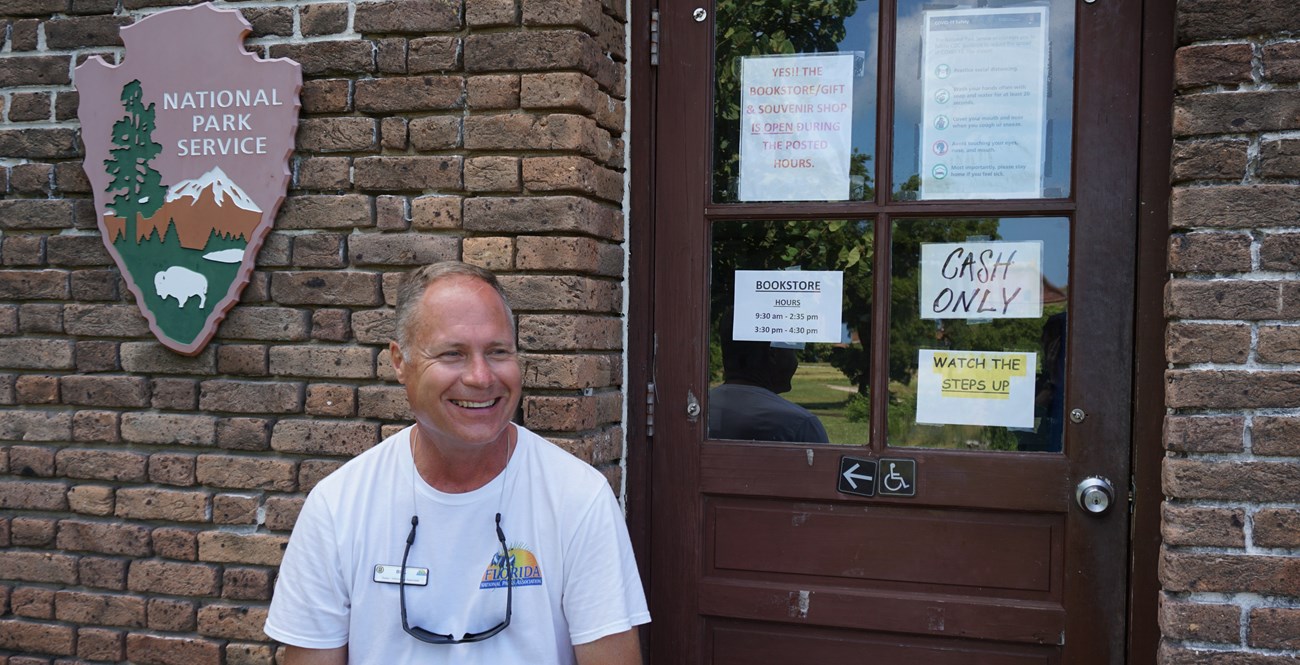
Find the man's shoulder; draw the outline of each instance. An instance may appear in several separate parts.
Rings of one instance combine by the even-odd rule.
[[[521,426],[517,426],[521,443],[527,441],[530,447],[530,454],[534,456],[534,464],[549,478],[561,479],[566,482],[605,482],[604,476],[589,463],[579,458],[561,446]]]

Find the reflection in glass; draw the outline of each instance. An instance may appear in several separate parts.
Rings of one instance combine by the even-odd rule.
[[[893,224],[890,323],[888,434],[889,445],[977,450],[1061,452],[1062,446],[1067,334],[1069,223],[1065,218],[985,218],[981,219],[922,219],[897,221]],[[1041,242],[1041,315],[1022,318],[958,318],[923,318],[922,307],[923,279],[934,279],[933,273],[922,269],[922,248],[929,243],[985,242]],[[1034,363],[1024,381],[1032,380],[1032,400],[1025,401],[1027,427],[1011,427],[988,424],[940,425],[918,423],[918,403],[923,354],[960,351],[1021,352],[1034,354]],[[980,417],[981,399],[952,402]]]
[[[735,440],[821,442],[861,445],[867,444],[870,409],[867,394],[870,355],[873,236],[871,221],[760,221],[713,223],[710,295],[710,393],[708,401],[709,437]],[[736,270],[841,271],[843,276],[841,343],[772,344],[766,341],[731,341]]]
[[[739,200],[742,61],[745,57],[790,54],[837,53],[854,54],[854,71],[852,81],[852,119],[849,173],[850,177],[849,200],[869,200],[875,197],[871,165],[875,152],[878,34],[878,0],[821,0],[814,2],[787,0],[720,0],[715,5],[716,46],[715,61],[713,200],[717,202],[735,202]],[[797,170],[790,170],[796,184],[800,176]],[[811,138],[795,134],[786,137],[792,139]]]
[[[982,184],[972,187],[985,193],[966,196],[952,192],[941,198],[1064,198],[1070,195],[1074,50],[1074,0],[957,0],[937,4],[926,0],[899,0],[897,12],[894,122],[893,126],[892,197],[897,200],[919,200],[924,180],[927,187],[952,176],[948,163],[981,164],[981,157],[996,154],[1000,157],[983,166]],[[1046,21],[1046,54],[1041,49],[1017,59],[1045,63],[1044,78],[1020,90],[1026,72],[1012,73],[1026,62],[995,62],[996,54],[1017,53],[1000,35],[1014,31],[1000,29],[995,18],[1011,15]],[[954,32],[935,30],[933,19],[942,17],[974,24],[984,18],[987,24],[969,30],[969,42],[951,62],[930,63],[923,72],[927,11],[930,15],[934,39],[951,39]],[[1041,194],[997,196],[999,174],[1009,176],[1041,168]],[[1041,146],[1041,164],[1015,164],[1015,152],[997,144],[1010,138]],[[1006,130],[1006,118],[1023,109],[1024,123],[1018,130]],[[960,116],[967,121],[959,128],[953,119]],[[981,114],[982,109],[998,111],[992,114]],[[920,173],[923,162],[930,173]],[[1007,95],[1020,96],[1008,102]]]

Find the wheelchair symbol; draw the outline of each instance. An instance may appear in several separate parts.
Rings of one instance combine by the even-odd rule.
[[[882,478],[882,482],[886,490],[890,492],[902,492],[910,488],[904,477],[896,471],[896,464],[892,462],[889,465],[889,473]]]

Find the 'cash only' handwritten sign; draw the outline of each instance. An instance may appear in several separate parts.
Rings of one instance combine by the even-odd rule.
[[[969,319],[1036,318],[1042,315],[1041,241],[1012,242],[978,241],[961,243],[936,243],[921,245],[921,266],[920,312],[923,319]]]

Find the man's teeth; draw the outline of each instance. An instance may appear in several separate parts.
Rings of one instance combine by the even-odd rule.
[[[460,400],[452,400],[453,403],[464,408],[484,408],[492,406],[496,401],[495,399],[487,401],[479,402]]]

